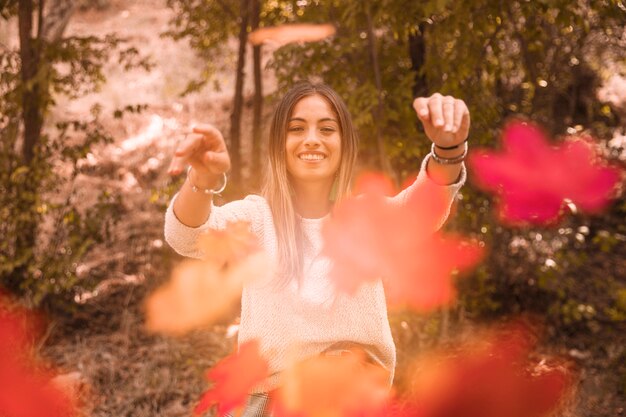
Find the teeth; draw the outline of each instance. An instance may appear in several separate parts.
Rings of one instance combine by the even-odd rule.
[[[325,158],[325,156],[320,154],[302,154],[298,156],[300,157],[298,158],[305,160],[320,160]]]

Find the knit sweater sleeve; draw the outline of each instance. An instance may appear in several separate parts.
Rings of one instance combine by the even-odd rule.
[[[399,205],[406,204],[411,196],[423,187],[433,187],[438,190],[442,190],[446,199],[445,208],[437,217],[436,224],[433,225],[433,231],[440,229],[448,218],[452,204],[456,196],[466,180],[467,174],[465,164],[462,164],[461,173],[457,182],[449,185],[442,185],[435,182],[431,179],[427,173],[426,168],[428,161],[431,157],[429,153],[422,162],[420,170],[414,182],[395,196],[389,199],[390,203]]]
[[[211,212],[207,221],[199,227],[190,227],[182,223],[176,216],[173,209],[174,202],[178,194],[172,198],[165,215],[164,235],[167,242],[176,252],[183,256],[200,259],[205,255],[197,247],[198,237],[209,229],[218,230],[224,229],[228,223],[239,221],[246,221],[250,223],[251,231],[261,239],[263,232],[263,217],[267,208],[263,197],[255,195],[250,195],[241,200],[236,200],[220,206],[211,203]]]

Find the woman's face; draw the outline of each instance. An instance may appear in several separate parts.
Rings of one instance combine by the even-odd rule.
[[[286,147],[286,159],[287,169],[295,185],[316,182],[326,184],[330,186],[339,167],[341,159],[341,137],[338,120],[331,106],[322,96],[314,95],[301,99],[295,106],[287,126]]]

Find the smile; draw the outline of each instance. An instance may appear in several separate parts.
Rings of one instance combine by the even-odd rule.
[[[326,158],[326,155],[319,153],[302,153],[298,155],[299,159],[307,161],[317,161],[322,160]]]

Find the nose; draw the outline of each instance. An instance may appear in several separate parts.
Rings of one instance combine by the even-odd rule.
[[[320,142],[315,129],[310,129],[303,143],[306,148],[312,149],[316,148],[320,146]]]

